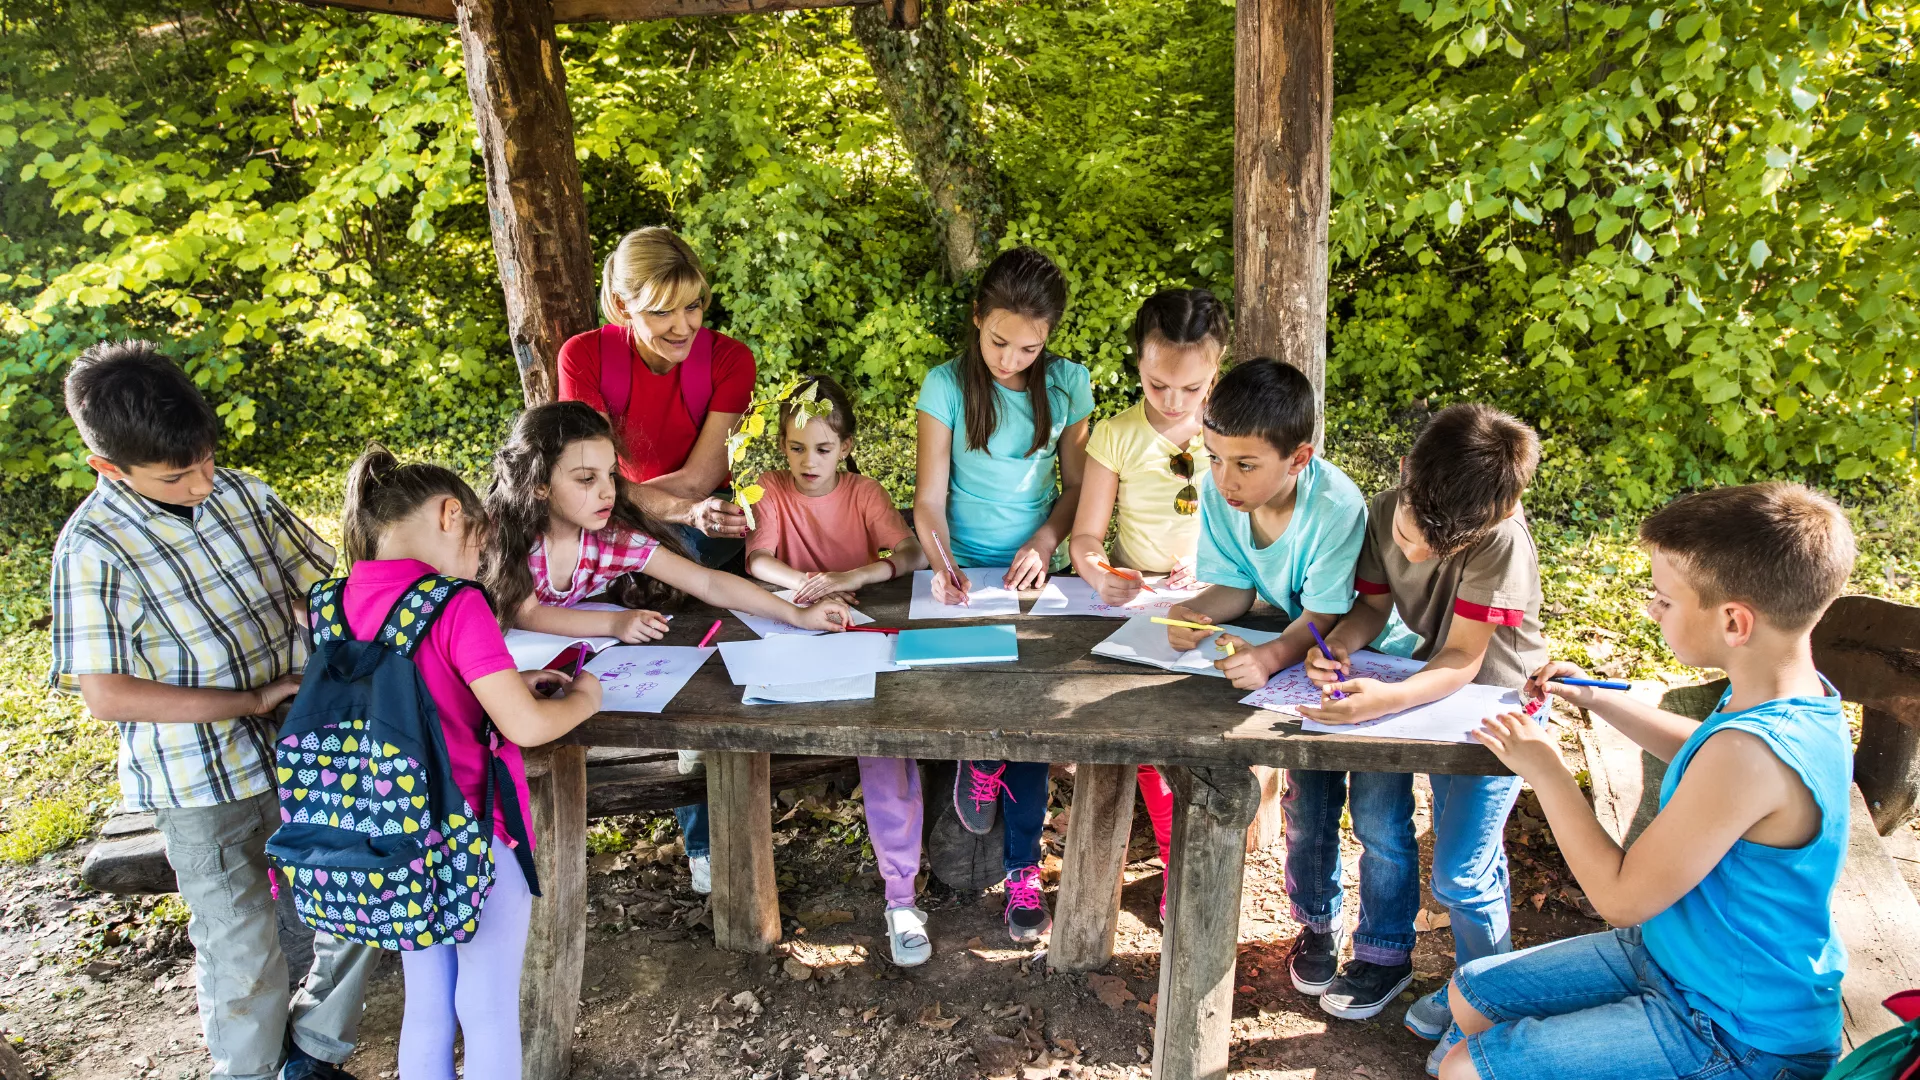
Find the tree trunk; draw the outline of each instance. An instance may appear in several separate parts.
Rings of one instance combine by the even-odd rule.
[[[592,255],[563,68],[548,0],[459,0],[458,28],[485,166],[489,219],[505,298],[510,338],[527,405],[552,401],[557,388],[557,354],[567,337],[595,328]]]
[[[889,8],[874,6],[857,7],[852,16],[853,33],[864,51],[918,175],[934,205],[949,280],[960,281],[994,252],[1005,225],[1005,207],[983,130],[973,110],[963,73],[962,31],[954,24],[944,1],[925,6],[918,28],[904,31],[889,28]]]
[[[1330,192],[1329,173],[1332,89],[1333,0],[1241,0],[1236,9],[1235,217],[1234,224],[1236,325],[1235,354],[1242,359],[1268,355],[1303,370],[1315,388],[1316,412],[1324,405]],[[1323,443],[1324,420],[1316,425],[1315,445]]]

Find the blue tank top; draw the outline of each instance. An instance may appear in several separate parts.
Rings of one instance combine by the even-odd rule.
[[[1847,959],[1831,917],[1830,897],[1841,870],[1849,836],[1851,745],[1840,697],[1822,677],[1829,696],[1776,699],[1740,712],[1723,712],[1727,696],[1676,753],[1661,785],[1660,806],[1664,808],[1701,745],[1719,731],[1738,730],[1758,738],[1799,776],[1816,801],[1822,820],[1818,836],[1800,848],[1782,850],[1740,839],[1699,884],[1643,926],[1643,942],[1688,1003],[1744,1044],[1771,1054],[1805,1054],[1837,1047],[1843,1026],[1839,990]]]

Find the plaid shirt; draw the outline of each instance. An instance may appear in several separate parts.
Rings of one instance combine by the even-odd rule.
[[[546,539],[544,535],[536,540],[529,554],[529,563],[535,584],[535,594],[539,603],[545,605],[571,607],[603,591],[624,574],[642,571],[659,545],[652,537],[615,525],[596,531],[581,530],[580,551],[570,582],[553,582],[549,569]]]
[[[331,571],[336,554],[258,478],[220,468],[211,494],[187,519],[104,477],[64,526],[52,557],[52,687],[77,693],[81,675],[122,674],[185,687],[252,689],[302,667],[308,653],[304,594]],[[211,723],[121,723],[118,771],[125,806],[133,810],[216,805],[273,791],[270,744],[277,727],[272,717],[249,717]]]

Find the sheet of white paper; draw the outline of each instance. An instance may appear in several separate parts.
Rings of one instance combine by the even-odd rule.
[[[612,647],[596,655],[584,668],[599,678],[603,689],[603,711],[659,713],[714,652],[713,648],[644,644]]]
[[[827,632],[796,627],[776,619],[746,613],[736,609],[729,609],[732,614],[762,638],[778,634],[795,635],[819,635]],[[855,609],[851,611],[852,626],[871,624],[874,619]],[[778,591],[774,595],[791,602],[796,590],[788,589]]]
[[[718,646],[733,684],[744,686],[787,686],[869,674],[877,672],[906,670],[893,663],[894,635],[869,633],[841,633],[816,636],[778,635],[758,640],[721,642]]]
[[[1330,725],[1307,719],[1302,720],[1302,730],[1334,734],[1465,743],[1472,742],[1469,733],[1479,728],[1484,720],[1502,712],[1522,710],[1523,704],[1518,690],[1469,683],[1446,698],[1371,721],[1350,725]]]
[[[1126,605],[1116,606],[1105,603],[1088,582],[1078,577],[1057,576],[1050,578],[1027,615],[1093,616],[1115,618],[1129,618],[1140,613],[1164,615],[1173,606],[1191,599],[1208,586],[1202,585],[1186,590],[1170,590],[1163,585],[1165,577],[1147,577],[1146,582],[1156,590],[1150,593],[1143,590]]]
[[[538,670],[543,668],[563,652],[577,644],[584,644],[592,651],[598,652],[619,644],[619,639],[611,637],[591,638],[576,638],[518,629],[506,631],[504,638],[518,670]]]
[[[583,611],[618,612],[630,609],[612,603],[587,601],[578,603],[571,606],[570,610]],[[665,618],[671,620],[672,615],[666,615]]]
[[[743,704],[777,704],[871,699],[875,696],[876,676],[873,672],[840,679],[782,685],[756,685],[746,687],[742,700]]]
[[[1114,634],[1091,648],[1094,654],[1148,665],[1176,672],[1224,677],[1212,664],[1227,655],[1217,647],[1218,634],[1210,636],[1194,649],[1183,652],[1176,652],[1168,642],[1166,626],[1152,622],[1149,613],[1131,616]],[[1221,631],[1232,633],[1254,646],[1279,638],[1278,633],[1250,629],[1230,624],[1221,624]]]
[[[1318,705],[1322,702],[1320,688],[1307,676],[1304,664],[1297,664],[1275,674],[1265,686],[1252,692],[1240,703],[1298,716],[1297,707],[1301,705]],[[1373,679],[1386,683],[1399,683],[1425,666],[1423,662],[1367,650],[1351,655],[1352,677]]]
[[[970,583],[969,604],[964,606],[941,604],[933,599],[931,570],[919,570],[914,573],[909,613],[909,620],[958,619],[980,617],[1000,617],[1020,614],[1020,600],[1018,591],[1006,588],[1003,582],[1008,567],[962,567]]]

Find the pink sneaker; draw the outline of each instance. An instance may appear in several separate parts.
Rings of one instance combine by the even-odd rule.
[[[1050,918],[1043,892],[1038,867],[1028,866],[1010,872],[1005,879],[1004,886],[1007,899],[1004,918],[1011,939],[1016,942],[1036,941],[1050,929]]]
[[[1012,797],[1003,778],[1007,763],[1003,761],[969,761],[961,761],[955,775],[954,804],[956,815],[964,828],[977,835],[984,835],[991,831],[997,814],[999,799],[1003,792]]]

